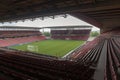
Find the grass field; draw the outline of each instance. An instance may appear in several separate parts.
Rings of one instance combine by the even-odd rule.
[[[69,40],[45,40],[43,41],[35,42],[21,45],[17,46],[12,46],[11,48],[24,51],[32,51],[32,52],[45,54],[54,56],[61,57],[63,56],[72,50],[84,43],[84,41]]]

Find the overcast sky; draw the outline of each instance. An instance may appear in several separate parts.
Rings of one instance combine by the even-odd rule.
[[[0,24],[0,26],[6,25],[7,26],[22,26],[35,27],[42,27],[55,26],[59,26],[72,25],[91,25],[83,21],[72,16],[68,15],[68,17],[66,18],[62,17],[58,17],[54,19],[50,18],[49,17],[44,19],[44,20],[37,19],[33,21],[27,20],[24,22],[20,21],[16,23],[15,22],[9,23]],[[94,26],[93,25],[92,31],[98,31],[99,29]]]

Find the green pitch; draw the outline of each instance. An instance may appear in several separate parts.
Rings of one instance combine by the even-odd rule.
[[[25,51],[31,51],[37,53],[50,55],[60,57],[64,56],[66,54],[77,47],[84,43],[84,41],[72,40],[45,40],[43,41],[35,42],[21,45],[17,46],[12,46],[11,48],[20,50]]]

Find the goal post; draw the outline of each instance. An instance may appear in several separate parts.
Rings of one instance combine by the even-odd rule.
[[[30,45],[28,45],[27,48],[28,51],[33,51],[38,52],[38,46]]]

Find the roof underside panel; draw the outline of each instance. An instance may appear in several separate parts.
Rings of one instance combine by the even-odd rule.
[[[31,19],[47,16],[51,16],[61,14],[70,14],[77,17],[81,19],[81,16],[83,20],[101,28],[102,24],[107,23],[105,22],[111,20],[112,23],[114,19],[114,23],[118,25],[115,26],[119,26],[118,22],[120,18],[120,0],[0,0],[0,22],[8,22],[20,20]],[[105,24],[105,26],[114,26],[111,24]],[[77,16],[76,14],[77,12]],[[85,17],[86,16],[88,17]]]
[[[100,19],[102,18],[98,16],[98,14],[105,16],[105,18],[107,18],[105,14],[104,15],[102,14],[105,13],[107,12],[105,11],[103,9],[107,8],[109,8],[104,6],[109,5],[110,5],[112,0],[0,0],[0,21],[3,22],[11,21],[16,20],[20,20],[25,19],[39,17],[44,16],[57,15],[55,14],[68,13],[75,12],[79,11],[86,14],[96,18],[100,18]],[[109,14],[110,16],[119,15],[119,8],[115,8],[115,11],[114,13],[114,7],[118,7],[120,8],[117,4],[116,6],[110,7],[112,8],[112,14]],[[99,13],[101,12],[98,12],[103,10],[104,11],[103,12],[103,13]],[[111,11],[108,10],[108,12],[111,12]],[[115,12],[117,12],[118,12],[117,15]],[[116,4],[119,2],[115,3]],[[113,5],[113,2],[112,3]]]
[[[42,16],[46,16],[53,15],[57,14],[70,12],[74,10],[78,10],[80,5],[92,3],[93,0],[88,0],[84,1],[80,0],[82,1],[76,0],[1,0],[0,3],[0,21],[4,21],[3,22],[7,21],[16,20],[30,18],[38,17]]]

